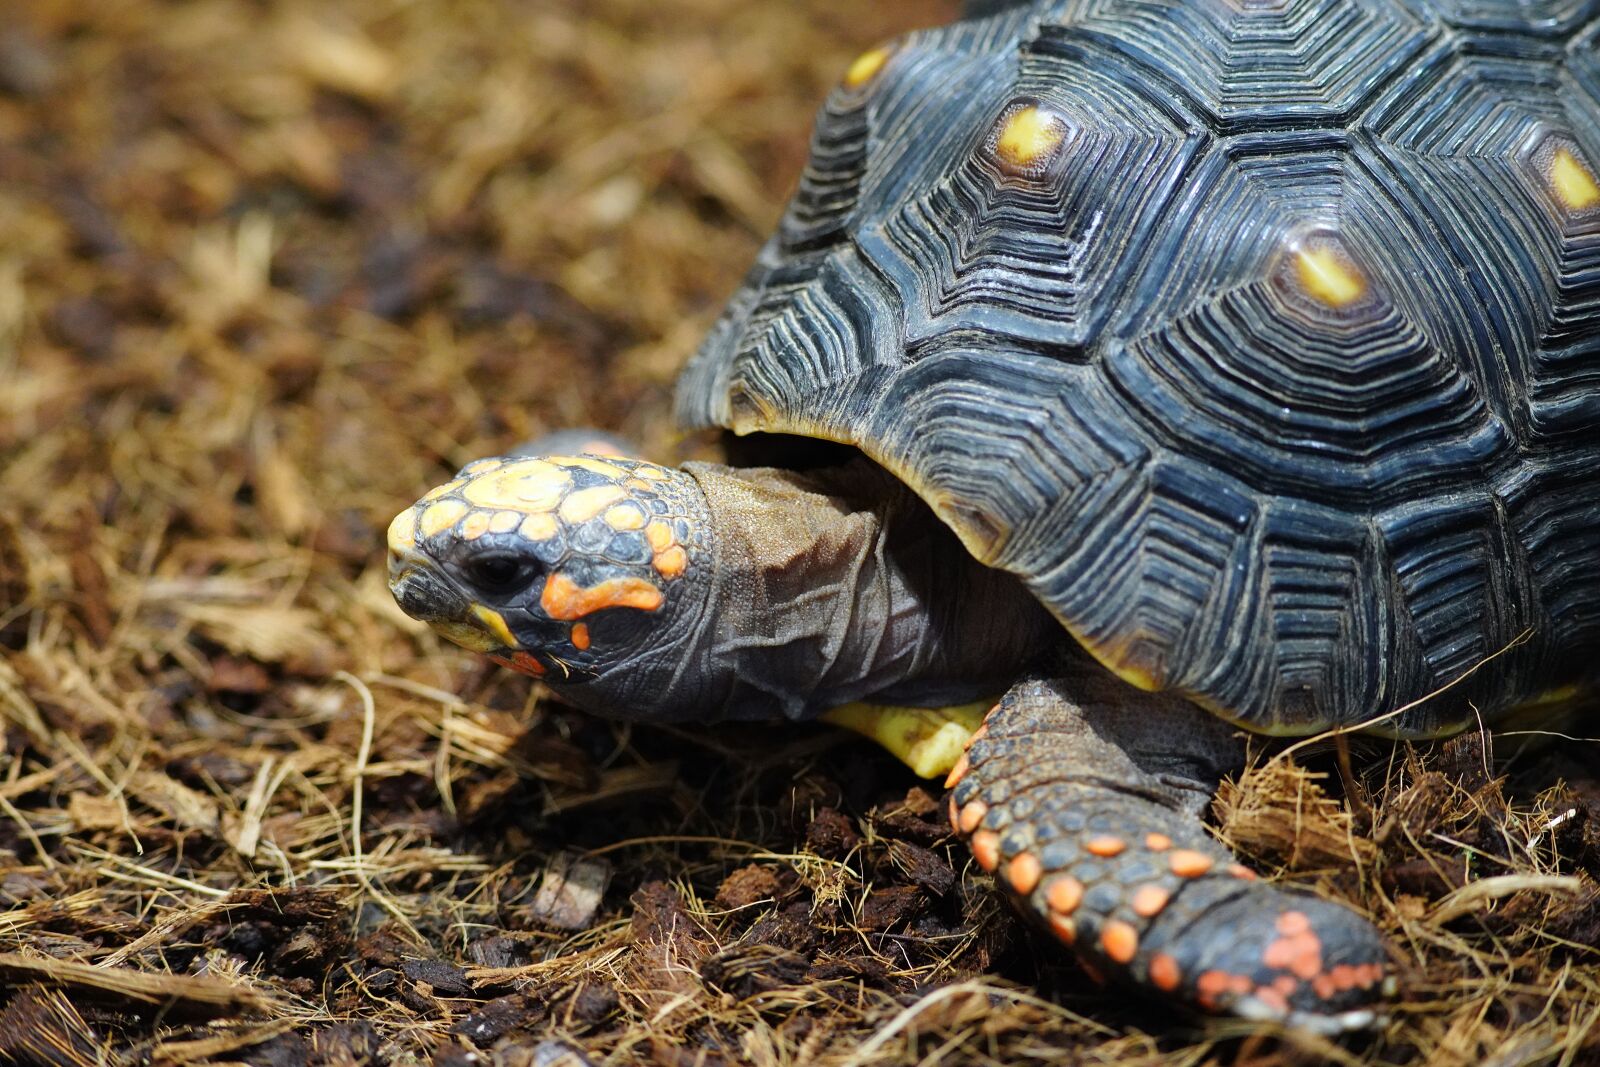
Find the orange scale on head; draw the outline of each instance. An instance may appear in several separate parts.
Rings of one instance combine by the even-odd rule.
[[[561,502],[557,510],[562,520],[570,524],[579,524],[595,517],[625,497],[625,491],[618,485],[601,485],[571,492]]]
[[[612,529],[620,532],[638,530],[645,526],[646,520],[644,512],[637,504],[630,502],[623,502],[612,507],[604,513],[604,520]]]
[[[520,535],[530,541],[539,542],[548,540],[556,536],[560,528],[559,523],[555,516],[546,511],[527,515],[522,521],[519,529]]]
[[[676,545],[656,554],[653,558],[653,566],[657,573],[669,580],[676,579],[683,574],[687,566],[687,554],[682,547]]]
[[[541,597],[541,606],[549,618],[573,622],[597,611],[613,608],[631,608],[648,611],[659,610],[665,596],[654,584],[644,579],[633,577],[611,578],[589,587],[579,586],[563,573],[557,572],[547,578]]]
[[[493,515],[489,528],[492,533],[507,533],[516,528],[523,520],[525,516],[513,511],[501,511]]]
[[[660,553],[673,546],[676,540],[670,525],[659,520],[650,522],[646,527],[645,534],[653,552]]]

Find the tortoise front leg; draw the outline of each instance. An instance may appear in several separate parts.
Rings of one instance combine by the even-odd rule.
[[[1368,1027],[1378,1022],[1388,960],[1376,929],[1352,911],[1314,896],[1262,882],[1207,832],[1200,818],[1221,775],[1242,766],[1243,746],[1231,727],[1181,700],[1138,692],[1111,677],[1087,672],[1080,677],[1019,683],[995,708],[950,776],[950,820],[967,839],[977,861],[1021,907],[1072,949],[1091,971],[1212,1012],[1275,1020],[1325,1034]]]

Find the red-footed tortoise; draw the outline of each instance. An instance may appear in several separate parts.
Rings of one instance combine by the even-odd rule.
[[[913,34],[857,59],[820,114],[809,167],[779,229],[680,385],[681,422],[765,436],[770,467],[661,466],[601,455],[483,459],[400,515],[390,530],[392,589],[405,610],[600,714],[649,720],[831,716],[882,738],[925,773],[951,766],[950,820],[1009,895],[1099,972],[1201,1007],[1333,1032],[1372,1023],[1389,969],[1375,929],[1346,908],[1257,880],[1201,824],[1214,785],[1241,764],[1244,730],[1293,736],[1357,725],[1397,736],[1432,737],[1593,681],[1600,633],[1600,24],[1589,0],[1072,0],[978,5],[954,26]],[[976,734],[967,701],[1005,692]],[[848,456],[821,463],[806,438],[837,443]]]

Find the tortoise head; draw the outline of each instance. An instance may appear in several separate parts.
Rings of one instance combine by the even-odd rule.
[[[683,472],[634,460],[583,455],[478,460],[397,516],[389,527],[389,585],[400,607],[453,642],[560,687],[597,712],[648,710],[648,703],[636,700],[630,677],[648,677],[655,672],[622,669],[671,653],[704,610],[711,575],[705,498],[694,479]]]

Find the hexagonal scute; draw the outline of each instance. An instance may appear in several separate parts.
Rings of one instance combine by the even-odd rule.
[[[1507,58],[1464,56],[1438,63],[1428,79],[1374,108],[1364,121],[1392,177],[1395,195],[1416,206],[1464,266],[1461,283],[1486,310],[1494,342],[1505,352],[1513,381],[1502,387],[1498,402],[1512,421],[1534,436],[1578,432],[1600,420],[1600,339],[1592,325],[1600,314],[1600,114],[1592,94],[1577,90],[1549,63]]]
[[[1376,90],[1407,65],[1427,45],[1432,31],[1402,5],[1388,0],[1066,0],[1046,7],[1038,50],[1084,50],[1134,65],[1154,87],[1184,99],[1195,112],[1223,131],[1248,125],[1340,122],[1357,111]]]
[[[1136,262],[1206,135],[1172,124],[1156,103],[1137,96],[1114,71],[1081,67],[1064,76],[1058,59],[1024,53],[1015,81],[945,164],[945,172],[878,218],[868,217],[856,239],[863,256],[891,283],[905,306],[905,336],[911,357],[952,337],[982,334],[1019,349],[1079,360],[1124,291],[1119,283]]]
[[[1561,36],[1571,32],[1600,12],[1600,0],[1430,0],[1432,6],[1445,21],[1453,25],[1474,30],[1524,33],[1545,36]]]

